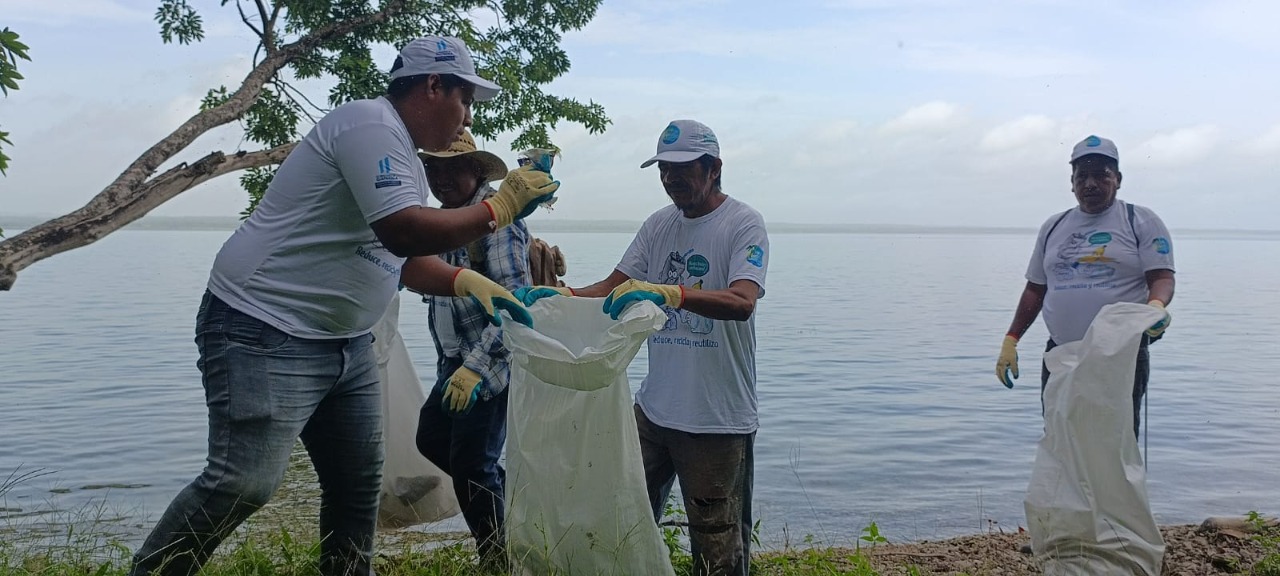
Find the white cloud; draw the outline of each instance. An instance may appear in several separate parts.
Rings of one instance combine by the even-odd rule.
[[[1014,149],[1025,146],[1033,142],[1042,141],[1050,137],[1057,126],[1055,121],[1043,115],[1027,115],[1010,122],[996,126],[985,134],[981,142],[981,148],[985,151],[999,152]]]
[[[1280,124],[1276,124],[1264,133],[1245,142],[1241,147],[1242,151],[1249,154],[1261,156],[1273,156],[1280,153]]]
[[[1157,134],[1135,147],[1135,151],[1127,161],[1142,166],[1164,166],[1181,164],[1204,159],[1214,150],[1220,135],[1220,129],[1211,123]],[[1126,155],[1122,151],[1122,159]]]
[[[946,128],[954,125],[960,120],[961,114],[960,108],[955,104],[943,101],[935,101],[910,108],[901,115],[889,121],[882,128],[882,132],[893,133],[932,131]]]

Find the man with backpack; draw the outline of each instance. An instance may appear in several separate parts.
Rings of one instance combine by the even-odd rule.
[[[1010,389],[1019,372],[1016,344],[1042,310],[1050,336],[1045,352],[1063,343],[1082,339],[1097,313],[1106,305],[1121,302],[1146,303],[1163,311],[1173,298],[1175,284],[1172,243],[1166,226],[1152,210],[1120,201],[1116,196],[1122,180],[1117,147],[1111,140],[1090,135],[1073,148],[1070,161],[1072,170],[1070,180],[1078,206],[1049,218],[1041,227],[1026,275],[1027,282],[997,360],[996,375]],[[1148,329],[1139,349],[1132,396],[1135,438],[1139,431],[1141,401],[1146,392],[1150,369],[1147,344],[1160,338],[1171,321],[1167,310],[1163,319]],[[1050,373],[1042,364],[1041,384],[1042,394]]]

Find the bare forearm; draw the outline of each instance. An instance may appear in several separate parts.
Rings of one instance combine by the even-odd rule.
[[[1042,309],[1046,286],[1028,282],[1021,296],[1012,322],[1007,333],[1020,340],[1028,328],[1032,325]]]
[[[1173,272],[1168,270],[1155,270],[1147,273],[1147,279],[1149,290],[1149,295],[1148,300],[1158,300],[1166,306],[1171,303],[1175,289],[1175,282]]]
[[[708,318],[732,321],[744,321],[749,319],[754,312],[755,300],[733,289],[719,290],[691,290],[685,289],[684,298],[681,308]]]
[[[627,275],[615,269],[607,278],[601,281],[582,288],[571,288],[575,296],[583,297],[600,298],[607,296],[616,287],[630,278]]]
[[[448,264],[438,257],[431,256],[408,258],[401,270],[401,283],[411,290],[420,294],[440,296],[455,296],[453,284],[454,277],[459,268]]]
[[[488,208],[483,203],[456,209],[440,209],[424,207],[406,208],[372,224],[378,238],[389,251],[401,257],[425,256],[438,254],[461,247],[492,232],[490,225],[492,217]]]

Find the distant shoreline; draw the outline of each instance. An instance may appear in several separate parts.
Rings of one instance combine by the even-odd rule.
[[[810,224],[779,222],[768,222],[769,232],[773,234],[837,234],[964,235],[1006,235],[1033,236],[1037,229],[1033,227],[929,226],[897,224]],[[239,217],[159,216],[149,216],[124,227],[128,230],[168,231],[233,231],[241,221]],[[554,233],[617,233],[634,234],[640,227],[640,221],[610,220],[555,220],[535,219],[528,223],[533,234]],[[1178,236],[1205,238],[1273,239],[1280,240],[1280,230],[1178,229]],[[6,236],[47,221],[51,216],[0,216],[0,228],[4,228]]]

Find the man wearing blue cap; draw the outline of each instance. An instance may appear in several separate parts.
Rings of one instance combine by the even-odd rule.
[[[370,329],[384,314],[401,282],[424,293],[475,298],[493,323],[501,323],[496,309],[507,309],[515,320],[529,322],[528,314],[506,289],[472,270],[454,267],[431,255],[453,249],[513,223],[550,198],[558,185],[547,174],[526,169],[511,171],[496,195],[470,206],[449,210],[427,208],[427,179],[416,150],[446,150],[471,123],[470,105],[497,95],[498,86],[478,76],[467,48],[458,38],[425,37],[405,45],[392,68],[386,96],[340,105],[318,122],[283,162],[260,204],[217,253],[196,321],[196,340],[208,411],[208,457],[204,472],[178,494],[135,555],[131,574],[191,575],[198,571],[226,536],[271,498],[282,479],[295,443],[301,437],[321,484],[319,571],[325,575],[370,575],[383,459],[380,385]]]
[[[1072,170],[1070,180],[1078,206],[1051,217],[1041,227],[1026,275],[1027,282],[1005,339],[996,366],[997,377],[1009,388],[1018,376],[1017,342],[1042,311],[1050,336],[1045,351],[1063,343],[1080,340],[1102,307],[1117,302],[1146,303],[1163,311],[1172,299],[1175,288],[1173,250],[1169,232],[1159,217],[1149,208],[1129,204],[1116,198],[1122,179],[1117,146],[1110,140],[1091,135],[1074,146],[1070,162]],[[1163,319],[1147,331],[1139,350],[1132,397],[1133,401],[1135,439],[1139,431],[1141,401],[1146,392],[1149,375],[1148,343],[1160,338],[1171,321],[1167,310]],[[1042,391],[1047,384],[1049,373],[1042,363],[1041,379]]]
[[[695,574],[739,576],[749,574],[754,436],[758,426],[756,388],[754,313],[757,299],[764,297],[769,245],[763,218],[755,209],[721,191],[721,161],[718,140],[709,127],[692,120],[675,120],[660,135],[656,155],[642,164],[641,169],[657,163],[663,187],[673,204],[655,212],[645,222],[610,277],[586,288],[538,287],[516,292],[527,304],[550,295],[605,297],[604,311],[616,319],[633,302],[649,299],[667,310],[668,322],[648,343],[649,370],[636,396],[635,410],[648,491],[656,520],[661,517],[675,479],[679,479],[687,516]]]

